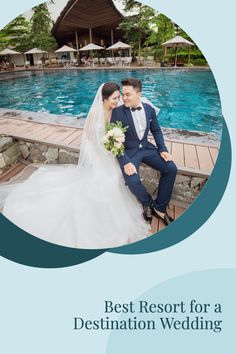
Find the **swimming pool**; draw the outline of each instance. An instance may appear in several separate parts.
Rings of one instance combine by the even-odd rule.
[[[87,114],[97,89],[102,82],[113,81],[120,83],[122,78],[133,77],[141,79],[143,83],[143,95],[148,98],[161,109],[158,117],[160,125],[165,127],[209,132],[213,132],[220,136],[222,127],[222,117],[220,100],[217,87],[211,70],[187,70],[183,69],[171,70],[158,69],[160,70],[144,69],[142,70],[90,70],[83,71],[79,70],[47,72],[27,72],[24,77],[8,80],[4,80],[0,82],[0,107],[40,112],[46,112],[54,114],[65,114],[79,117],[83,117]]]

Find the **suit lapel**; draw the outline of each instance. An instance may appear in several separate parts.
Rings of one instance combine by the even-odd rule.
[[[150,122],[148,117],[149,115],[148,106],[144,103],[142,103],[145,111],[146,121],[146,130],[144,136],[146,135],[150,128]]]

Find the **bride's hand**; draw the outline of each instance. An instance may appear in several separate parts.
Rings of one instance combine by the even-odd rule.
[[[126,175],[131,176],[134,174],[138,174],[137,173],[136,167],[131,163],[129,163],[124,166],[124,170],[126,174]]]

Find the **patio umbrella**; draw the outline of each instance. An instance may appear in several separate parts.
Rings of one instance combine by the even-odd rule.
[[[130,49],[131,47],[131,46],[120,41],[107,48],[107,50],[117,50],[126,49]]]
[[[77,50],[73,48],[66,45],[63,46],[55,51],[55,53],[60,53],[73,52],[77,52]]]
[[[8,48],[6,48],[0,52],[0,55],[4,56],[5,55],[9,57],[13,55],[17,55],[21,54],[21,53]],[[11,61],[9,58],[9,62]]]
[[[63,46],[55,51],[55,53],[72,53],[77,52],[77,50],[73,48],[66,45]],[[72,61],[72,59],[70,54],[70,58]]]
[[[8,48],[5,49],[0,52],[0,55],[18,55],[22,53],[15,51]]]
[[[127,44],[120,41],[118,41],[118,42],[107,48],[106,50],[122,50],[129,49],[130,52],[131,46]],[[129,56],[131,56],[131,54],[129,51]],[[121,56],[120,57],[121,59]]]
[[[36,54],[37,60],[38,58],[38,54],[45,54],[49,52],[42,50],[38,48],[34,48],[24,53],[25,55],[28,54]]]
[[[93,51],[96,50],[101,50],[105,49],[104,47],[97,45],[93,43],[91,43],[85,46],[78,50],[81,51],[90,51],[91,53],[92,59],[93,57]],[[93,64],[94,66],[94,63]]]
[[[24,53],[25,54],[44,54],[48,52],[37,48],[34,48]]]
[[[87,51],[100,50],[104,49],[104,47],[91,43],[85,46],[78,50],[81,51]]]
[[[188,63],[190,62],[190,47],[194,45],[193,43],[187,40],[181,36],[177,36],[173,38],[172,39],[165,42],[162,45],[164,48],[173,47],[175,48],[175,67],[177,63],[177,52],[178,48],[188,47],[189,48],[189,52]],[[165,52],[164,54],[164,59],[165,57]]]

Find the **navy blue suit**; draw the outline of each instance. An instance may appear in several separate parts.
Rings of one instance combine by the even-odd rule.
[[[163,135],[156,116],[155,110],[150,105],[143,103],[147,123],[145,132],[141,141],[137,134],[130,110],[123,105],[113,109],[111,120],[114,123],[119,120],[125,128],[126,125],[129,128],[125,134],[125,151],[123,156],[119,156],[118,159],[125,181],[131,191],[144,206],[151,206],[153,203],[152,197],[147,191],[141,182],[139,172],[139,167],[142,162],[157,170],[161,173],[157,197],[154,203],[155,208],[164,213],[171,198],[172,192],[177,170],[175,164],[171,161],[165,162],[160,155],[161,152],[168,151],[164,143]],[[138,173],[131,176],[126,175],[124,171],[124,166],[130,162],[135,165]],[[147,138],[150,130],[156,143],[156,146],[150,143]]]

